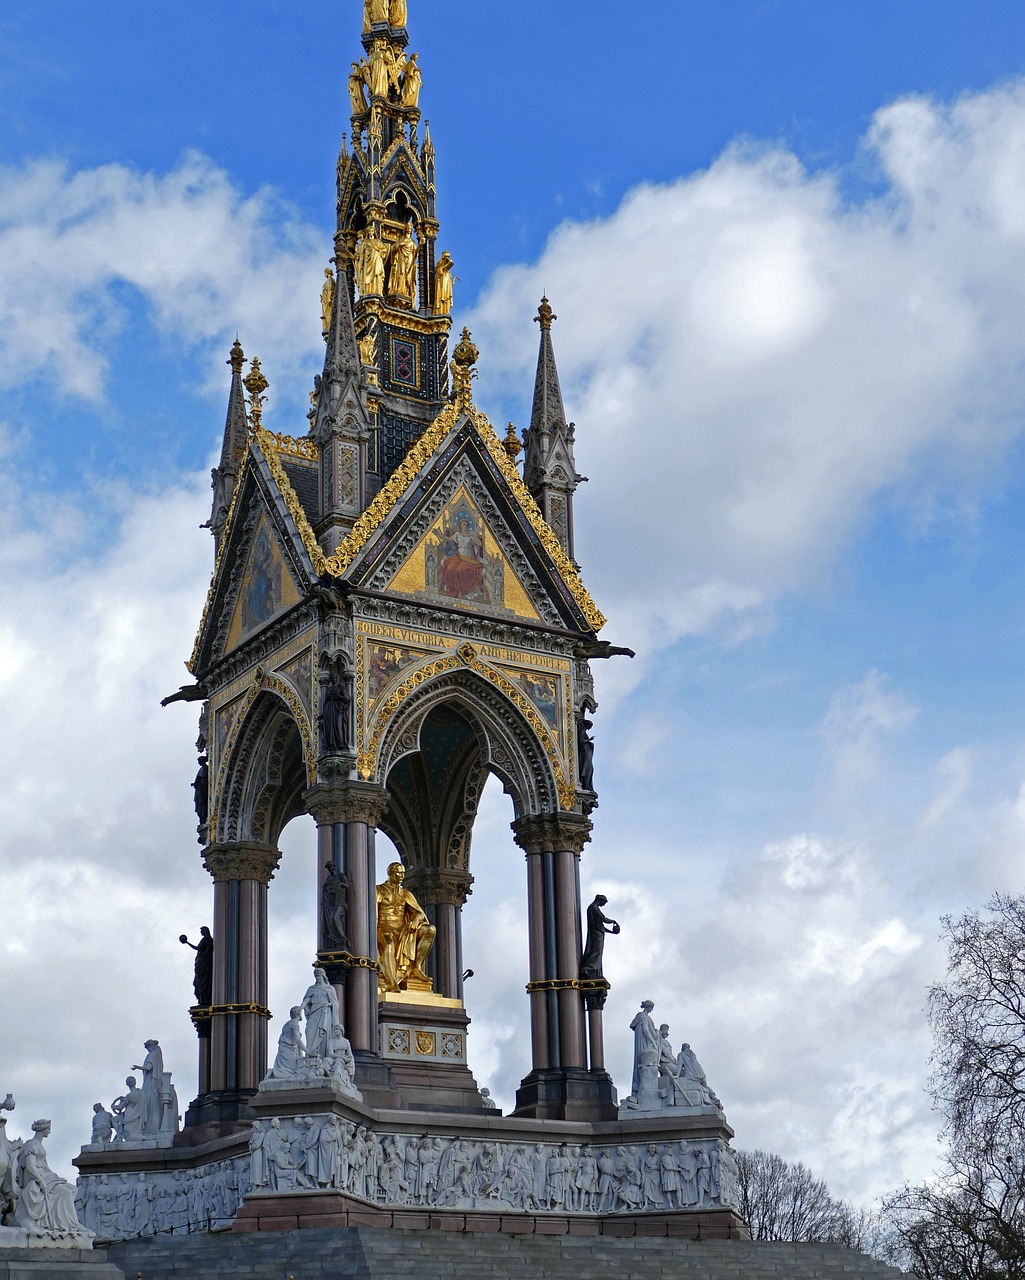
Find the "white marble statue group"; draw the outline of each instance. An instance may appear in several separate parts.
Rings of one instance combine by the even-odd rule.
[[[683,1043],[677,1055],[670,1045],[668,1024],[662,1024],[657,1030],[651,1015],[654,1005],[652,1001],[645,1000],[629,1026],[634,1034],[634,1057],[631,1093],[621,1104],[620,1113],[648,1114],[672,1108],[685,1108],[694,1113],[721,1113],[721,1103],[709,1086],[702,1066],[688,1043]]]
[[[314,972],[315,982],[308,988],[301,1005],[293,1006],[279,1037],[275,1060],[260,1089],[273,1089],[323,1085],[330,1081],[343,1093],[357,1100],[363,1099],[355,1083],[355,1064],[352,1050],[339,1019],[337,992],[329,981],[325,970],[318,968]],[[302,1020],[305,1015],[305,1036]]]
[[[7,1118],[0,1114],[0,1248],[28,1247],[30,1240],[58,1247],[89,1248],[92,1237],[79,1220],[76,1209],[74,1187],[49,1168],[43,1143],[51,1131],[50,1120],[37,1120],[32,1125],[32,1138],[25,1141],[10,1138],[6,1132]],[[0,1110],[14,1111],[14,1098],[9,1094],[0,1106]]]
[[[251,1144],[251,1181],[255,1190],[279,1194],[331,1188],[369,1202],[392,1207],[417,1205],[465,1210],[497,1208],[527,1212],[586,1212],[609,1213],[734,1205],[737,1201],[736,1168],[731,1150],[720,1139],[595,1146],[585,1143],[537,1144],[379,1133],[332,1116],[263,1119],[255,1124]]]
[[[171,1146],[180,1124],[178,1100],[170,1072],[164,1070],[162,1050],[157,1039],[145,1041],[144,1063],[133,1066],[133,1070],[143,1073],[141,1088],[135,1075],[127,1076],[125,1093],[114,1100],[109,1111],[99,1102],[93,1106],[91,1148],[107,1148],[114,1145],[153,1147]]]
[[[79,1180],[77,1203],[81,1219],[101,1242],[108,1242],[153,1235],[203,1233],[229,1226],[248,1190],[248,1160],[240,1158],[199,1169],[154,1173],[136,1172],[85,1177]]]

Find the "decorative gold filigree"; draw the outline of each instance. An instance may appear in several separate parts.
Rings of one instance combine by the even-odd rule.
[[[296,438],[281,434],[264,431],[263,436],[269,442],[279,455],[314,462],[318,461],[319,453],[317,445],[307,437]],[[311,397],[315,403],[315,393],[311,393]]]

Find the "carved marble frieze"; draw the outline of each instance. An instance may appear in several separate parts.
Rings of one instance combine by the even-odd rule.
[[[653,1141],[537,1141],[500,1137],[445,1137],[416,1132],[382,1132],[339,1115],[315,1113],[256,1121],[249,1153],[202,1169],[118,1174],[90,1174],[78,1178],[78,1203],[82,1219],[101,1241],[219,1229],[228,1225],[242,1200],[252,1192],[285,1195],[334,1190],[374,1207],[527,1213],[537,1215],[610,1215],[716,1209],[739,1210],[740,1197],[735,1158],[728,1144],[718,1137]]]

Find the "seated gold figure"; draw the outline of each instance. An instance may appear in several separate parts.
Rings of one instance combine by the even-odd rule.
[[[436,930],[411,892],[403,887],[405,868],[401,862],[392,862],[388,868],[388,879],[376,887],[377,905],[378,957],[380,981],[384,992],[397,992],[405,990],[432,992],[432,980],[423,972],[423,964],[434,943]]]

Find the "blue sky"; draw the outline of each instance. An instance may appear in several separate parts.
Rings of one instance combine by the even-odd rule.
[[[925,986],[942,974],[937,919],[1021,886],[1025,767],[1022,694],[1025,333],[1025,13],[1018,4],[728,2],[642,6],[410,0],[410,27],[438,156],[440,240],[457,261],[457,322],[470,321],[482,352],[478,400],[495,423],[525,420],[536,348],[531,315],[544,288],[560,316],[554,335],[569,413],[578,423],[578,550],[587,583],[610,617],[608,637],[640,652],[599,671],[597,831],[585,864],[585,891],[602,888],[641,947],[616,958],[606,1035],[621,1078],[635,1001],[646,995],[696,1045],[744,1145],[780,1149],[862,1201],[932,1167],[937,1126],[926,1105]],[[0,423],[6,603],[0,618],[0,681],[8,705],[0,861],[18,922],[8,942],[7,1018],[35,1027],[20,1061],[0,1047],[0,1089],[62,1113],[65,1153],[97,1093],[108,1102],[144,1037],[158,1033],[191,1097],[188,961],[174,939],[210,908],[192,837],[193,712],[155,705],[182,677],[210,569],[207,472],[223,426],[227,350],[236,332],[271,377],[270,426],[298,435],[320,353],[318,291],[330,244],[334,161],[345,120],[344,74],[358,47],[358,2],[101,8],[43,1],[0,13]],[[521,1074],[522,983],[502,977],[501,946],[518,947],[522,898],[501,795],[489,793],[475,845],[478,883],[465,920],[476,971],[477,1075],[506,1105]],[[306,977],[313,864],[296,851],[275,881],[276,1009]],[[80,994],[67,1033],[98,1078],[56,1066],[52,1030],[34,1019],[43,956],[72,948]],[[130,997],[141,981],[168,1007],[160,1030]],[[124,937],[111,960],[108,924]]]

